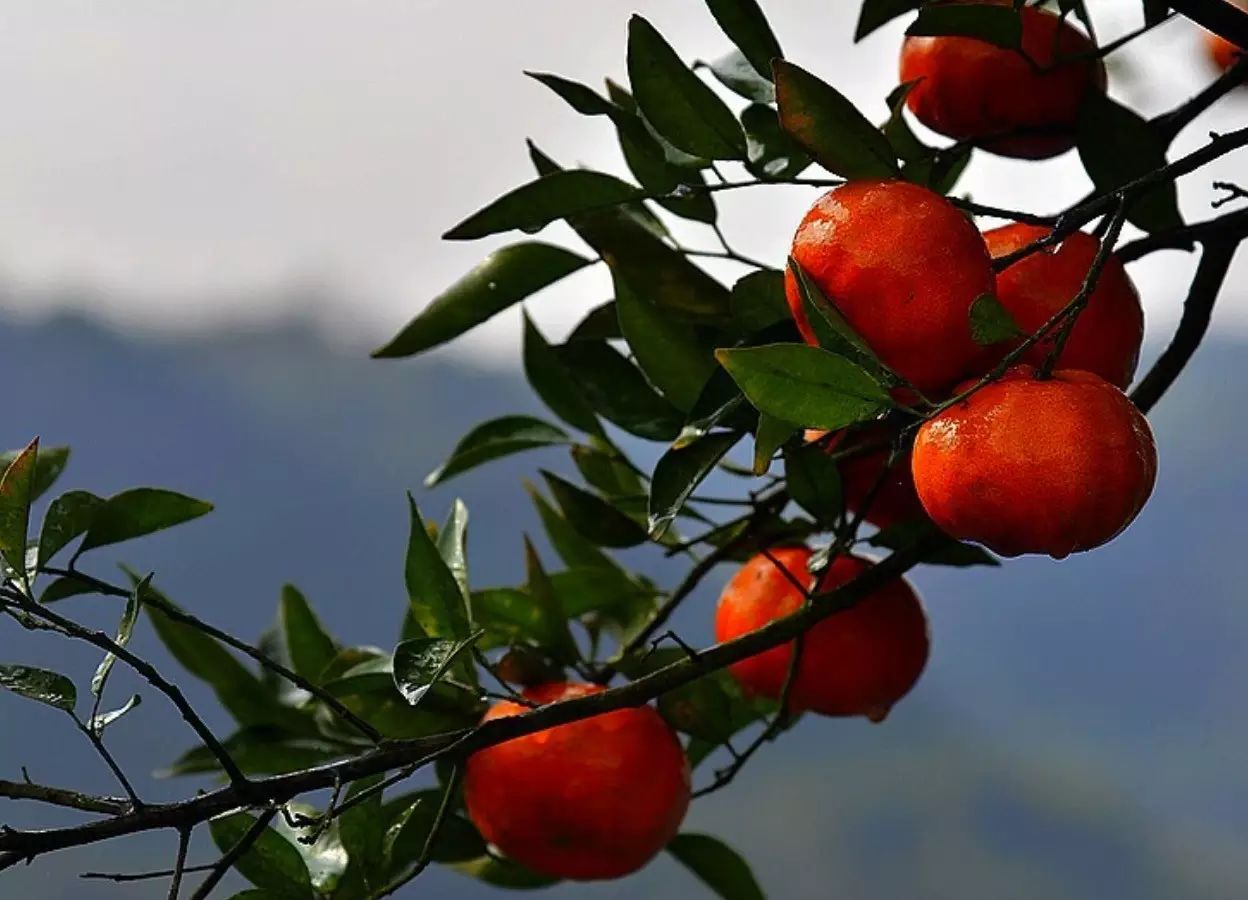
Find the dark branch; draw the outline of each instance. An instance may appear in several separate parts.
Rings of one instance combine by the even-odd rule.
[[[213,866],[208,876],[191,896],[191,900],[206,900],[231,867],[252,847],[265,831],[276,815],[276,808],[271,808],[260,814],[245,834]]]
[[[1116,253],[1122,263],[1132,262],[1158,250],[1171,249],[1193,250],[1198,243],[1215,242],[1237,242],[1248,238],[1248,207],[1207,221],[1181,227],[1173,230],[1157,232],[1123,245]]]
[[[121,815],[131,810],[131,802],[124,798],[90,795],[67,789],[58,788],[25,782],[15,782],[0,779],[0,798],[36,801],[51,805],[88,812],[110,815]]]
[[[1170,0],[1170,6],[1188,18],[1221,36],[1240,47],[1248,47],[1248,13],[1226,0]]]

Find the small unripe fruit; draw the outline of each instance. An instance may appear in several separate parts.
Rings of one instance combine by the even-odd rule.
[[[1093,373],[1061,369],[1042,381],[1031,366],[1020,366],[926,422],[916,436],[912,462],[916,490],[930,517],[950,536],[981,543],[1005,557],[1035,552],[1058,558],[1105,544],[1128,526],[1146,502],[1156,481],[1156,448],[1147,420],[1120,390]]]
[[[474,753],[467,761],[463,789],[468,814],[485,839],[509,857],[538,873],[575,880],[617,879],[642,867],[676,835],[690,801],[690,772],[685,754],[673,731],[652,707],[643,706],[609,712],[518,738]],[[523,696],[536,704],[547,704],[600,692],[602,688],[593,685],[554,683],[528,689]],[[528,707],[506,700],[490,708],[483,721],[527,713]]]
[[[876,722],[884,719],[890,708],[910,691],[924,669],[930,648],[927,622],[919,600],[907,582],[899,578],[887,583],[850,608],[821,621],[803,635],[801,654],[789,698],[789,709],[835,716],[865,716]],[[716,615],[716,640],[724,642],[756,630],[799,609],[806,600],[794,581],[807,588],[815,582],[807,569],[812,553],[806,547],[779,547],[750,559],[732,578],[721,597]],[[729,671],[748,692],[779,700],[789,671],[794,646],[787,643],[732,665]],[[855,557],[839,555],[821,575],[817,590],[824,593],[851,581],[870,568],[870,563]]]
[[[1059,367],[1093,372],[1120,388],[1126,388],[1134,374],[1144,336],[1144,318],[1139,296],[1122,263],[1112,254],[1102,269],[1095,287],[1058,360]],[[1011,313],[1022,330],[1030,335],[1077,296],[1101,245],[1096,236],[1076,231],[1054,246],[1031,254],[998,273],[996,296]],[[1050,233],[1051,229],[1019,223],[987,231],[984,236],[994,260],[1027,246]],[[1021,361],[1041,366],[1053,345],[1047,340],[1032,346]],[[997,345],[997,360],[1012,348],[1009,344]]]
[[[867,180],[847,183],[825,194],[811,207],[796,231],[791,254],[881,360],[927,394],[940,394],[969,372],[982,351],[972,340],[968,323],[969,309],[977,297],[993,289],[991,263],[982,237],[971,223],[950,201],[925,188],[904,182]],[[793,272],[786,271],[786,296],[796,323],[807,343],[816,344]]]
[[[1074,145],[1080,105],[1088,91],[1104,91],[1107,75],[1091,41],[1073,25],[1049,10],[1028,6],[1020,9],[1022,29],[1021,53],[972,38],[956,36],[908,37],[903,44],[900,67],[901,82],[918,82],[907,96],[907,104],[919,121],[940,134],[961,141],[971,141],[998,155],[1029,159],[1043,159],[1063,153]],[[968,5],[987,2],[1006,6],[1010,0],[969,0]]]

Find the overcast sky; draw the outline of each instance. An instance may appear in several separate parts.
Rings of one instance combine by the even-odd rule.
[[[99,289],[91,309],[133,328],[192,328],[293,313],[314,318],[351,345],[376,345],[502,239],[462,245],[438,240],[446,227],[531,175],[522,140],[530,136],[557,158],[623,172],[607,121],[581,118],[520,70],[547,70],[598,85],[603,75],[623,76],[626,21],[632,11],[644,13],[688,59],[715,57],[728,47],[703,4],[694,0],[128,0],[6,0],[0,8],[0,100],[5,126],[0,156],[0,278],[19,288],[67,285]],[[900,22],[855,47],[849,40],[858,3],[847,0],[763,0],[786,55],[840,87],[876,118],[895,82]],[[1115,58],[1112,91],[1148,113],[1186,97],[1211,77],[1194,25],[1176,20]],[[1048,211],[1077,199],[1088,187],[1074,154],[1041,166],[980,157],[958,189],[988,203]],[[809,189],[776,188],[719,194],[728,236],[754,254],[781,263],[795,224],[815,195]],[[1175,317],[1191,262],[1184,254],[1164,254],[1133,270],[1145,298],[1154,337]],[[537,318],[555,333],[609,294],[600,274],[587,273],[530,301]],[[511,364],[517,358],[515,310],[460,346],[482,362]],[[1240,257],[1218,325],[1248,333],[1247,252]],[[1248,102],[1242,92],[1188,130],[1177,150],[1198,146],[1207,130],[1242,125]],[[1133,24],[1138,0],[1096,2],[1102,30],[1111,35]],[[1193,218],[1208,216],[1210,175],[1185,181],[1182,207]],[[1244,178],[1248,164],[1243,154],[1218,166],[1217,176]],[[22,290],[0,301],[40,315]],[[680,231],[687,244],[711,246],[697,228]],[[322,285],[322,291],[281,290],[282,285]],[[567,232],[552,226],[543,238],[563,240]]]

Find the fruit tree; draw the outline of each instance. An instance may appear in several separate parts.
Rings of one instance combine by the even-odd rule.
[[[216,896],[229,870],[255,886],[236,896],[349,900],[397,895],[432,864],[503,887],[625,877],[666,851],[724,898],[761,898],[746,861],[716,838],[681,830],[698,796],[725,788],[759,751],[811,714],[881,721],[902,714],[932,652],[921,599],[903,576],[916,565],[994,566],[1022,553],[1060,558],[1094,550],[1125,530],[1149,500],[1167,435],[1153,435],[1146,417],[1198,349],[1238,246],[1248,236],[1248,190],[1211,181],[1214,213],[1183,218],[1176,183],[1199,184],[1207,164],[1248,147],[1248,127],[1210,135],[1181,155],[1172,147],[1203,113],[1248,81],[1248,13],[1228,0],[1142,0],[1137,28],[1111,39],[1096,34],[1093,0],[862,0],[857,33],[840,39],[863,40],[892,19],[909,20],[904,44],[880,50],[898,55],[899,84],[879,85],[877,101],[863,110],[811,71],[820,62],[788,59],[758,0],[705,0],[730,50],[714,63],[688,63],[649,20],[629,21],[625,78],[597,88],[545,73],[529,73],[579,114],[615,129],[631,179],[561,164],[530,143],[534,176],[445,232],[458,242],[565,222],[581,243],[575,250],[525,237],[495,252],[429,303],[374,356],[409,358],[455,338],[562,279],[596,266],[612,278],[611,300],[554,343],[526,315],[517,355],[548,416],[506,415],[475,427],[427,480],[431,486],[522,450],[557,447],[571,452],[576,481],[543,471],[543,486],[529,488],[553,553],[523,541],[526,575],[521,585],[485,588],[471,580],[465,549],[469,512],[457,502],[442,521],[426,519],[411,496],[399,633],[343,647],[301,594],[289,586],[279,600],[278,631],[253,645],[162,594],[158,573],[126,569],[126,578],[104,577],[94,551],[171,527],[209,512],[207,503],[165,489],[137,488],[106,497],[75,490],[36,505],[66,465],[67,451],[37,441],[4,457],[0,483],[0,611],[11,629],[5,653],[22,656],[28,631],[95,647],[102,660],[89,686],[56,672],[56,661],[29,654],[0,666],[0,687],[62,712],[118,786],[109,794],[84,794],[72,784],[0,781],[0,798],[42,804],[66,817],[44,829],[0,825],[0,878],[12,866],[45,865],[59,851],[158,830],[170,834],[170,867],[138,878],[171,898]],[[196,742],[175,772],[213,774],[212,788],[156,804],[107,747],[139,697],[120,704],[108,689],[111,672],[131,668],[146,684],[145,700],[173,705]],[[1148,119],[1114,99],[1112,53],[1173,20],[1176,27],[1205,28],[1216,63],[1195,97]],[[979,157],[1006,156],[1029,178],[1045,178],[1032,161],[1076,153],[1092,187],[1069,209],[1014,209],[1008,196],[971,199],[957,191],[960,177]],[[787,258],[755,260],[724,239],[716,198],[731,190],[811,190],[810,211],[799,221],[768,224],[794,235]],[[1145,322],[1130,266],[1160,251],[1199,255],[1176,332],[1147,371],[1138,371]],[[237,725],[225,735],[179,689],[180,675],[137,655],[129,642],[146,621],[189,675],[208,683]],[[699,611],[717,642],[694,645],[670,626],[710,573],[732,574],[717,607]],[[688,563],[675,585],[658,585],[615,553],[637,547]],[[188,846],[202,828],[219,854],[204,862],[188,861]],[[732,496],[709,496],[702,482],[725,472],[739,488]],[[672,235],[700,227],[717,249],[690,249]],[[78,610],[115,608],[116,627],[104,632]],[[705,258],[740,269],[730,284],[705,269]]]

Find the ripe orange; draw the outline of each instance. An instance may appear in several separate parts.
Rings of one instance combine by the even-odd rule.
[[[927,622],[919,600],[907,582],[897,578],[853,606],[820,622],[804,635],[797,673],[790,694],[790,709],[837,716],[863,715],[876,722],[884,719],[890,708],[910,691],[924,669],[930,648]],[[719,602],[715,621],[717,641],[724,642],[755,630],[800,608],[805,598],[776,562],[806,587],[815,583],[807,568],[812,552],[806,547],[780,547],[770,551],[775,561],[760,553],[748,561],[729,582]],[[775,699],[781,697],[793,650],[791,644],[769,650],[733,665],[730,670],[747,692]],[[840,556],[822,573],[817,590],[829,591],[852,580],[869,568],[870,563],[856,557]]]
[[[854,181],[828,192],[815,203],[799,225],[792,246],[792,256],[882,360],[927,394],[938,394],[966,375],[982,352],[969,335],[969,308],[978,296],[993,289],[993,273],[983,239],[967,218],[943,197],[920,186],[899,181]],[[786,291],[790,310],[806,342],[816,345],[793,273],[786,270]]]
[[[690,772],[686,756],[673,731],[653,708],[646,706],[614,711],[521,737],[474,753],[467,762],[463,788],[468,814],[487,841],[527,868],[552,876],[578,880],[615,879],[641,868],[676,835],[690,801]],[[552,683],[525,690],[524,697],[535,703],[546,704],[602,691],[600,687],[584,684]],[[491,707],[483,721],[522,714],[530,710],[518,703],[504,700]]]
[[[1144,321],[1139,295],[1120,261],[1112,255],[1102,270],[1097,285],[1069,337],[1059,360],[1061,367],[1089,371],[1124,389],[1134,374],[1144,334]],[[997,296],[1025,332],[1033,332],[1076,297],[1101,246],[1097,237],[1081,232],[1069,235],[1058,246],[1034,253],[997,274]],[[1049,233],[1051,229],[1018,223],[991,230],[983,235],[994,260],[1026,246]],[[1042,341],[1029,350],[1023,360],[1040,366],[1052,348],[1051,341]],[[999,347],[1001,356],[1011,348],[1007,345]]]
[[[1073,147],[1079,107],[1088,91],[1105,89],[1106,75],[1102,61],[1091,56],[1096,47],[1082,32],[1049,10],[1030,6],[1022,8],[1022,53],[973,38],[953,36],[907,37],[901,52],[900,70],[902,83],[918,82],[908,95],[907,106],[922,123],[938,133],[960,141],[973,141],[989,151],[1012,158],[1041,159],[1058,155]],[[994,5],[1008,5],[1009,0],[986,0]]]
[[[870,499],[864,519],[883,529],[897,523],[927,516],[914,489],[909,450],[900,455],[876,490],[889,458],[895,430],[885,425],[870,425],[862,429],[840,431],[822,445],[828,453],[849,454],[838,461],[845,507],[851,513],[858,513]],[[805,434],[808,442],[816,441],[825,433],[809,429]],[[864,448],[862,452],[853,454],[855,448]]]
[[[1021,366],[925,423],[916,436],[912,464],[916,491],[930,516],[947,534],[978,542],[1005,556],[1039,552],[1058,558],[1106,543],[1127,527],[1147,501],[1156,479],[1157,451],[1146,419],[1120,390],[1097,375],[1076,370],[1060,370],[1042,381],[1031,366]]]

